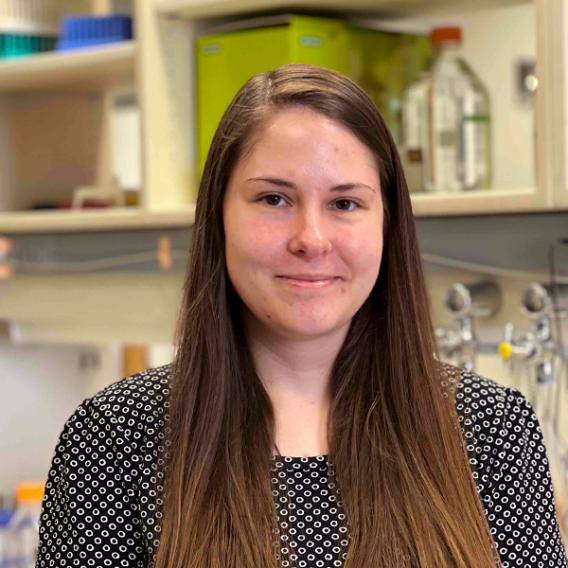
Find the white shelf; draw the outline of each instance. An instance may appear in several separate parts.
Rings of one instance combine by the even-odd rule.
[[[195,205],[187,205],[182,207],[149,212],[136,207],[106,209],[60,210],[0,213],[0,235],[64,232],[87,232],[115,230],[127,230],[175,227],[190,227],[195,221]],[[535,211],[548,211],[552,208],[539,203],[533,187],[524,189],[472,191],[467,193],[447,194],[411,193],[412,205],[415,217],[448,217],[464,215],[501,214]]]
[[[423,12],[427,11],[431,13],[439,10],[460,11],[515,4],[525,3],[529,0],[480,0],[476,2],[472,0],[352,0],[348,2],[343,0],[171,0],[162,0],[155,3],[160,15],[171,17],[196,18],[221,17],[254,12],[301,9],[372,14],[389,12],[400,15]]]
[[[144,211],[136,207],[109,209],[57,210],[22,212],[10,212],[0,213],[0,234],[27,234],[53,232],[76,232],[136,229],[148,229],[166,227],[190,227],[194,221],[195,210],[194,206],[188,206],[174,210],[167,210],[155,212]]]
[[[66,52],[49,52],[0,62],[0,92],[16,92],[34,90],[55,90],[67,89],[75,91],[102,91],[112,86],[133,81],[136,56],[136,44],[134,40],[100,47]]]
[[[551,210],[551,206],[545,203],[537,192],[536,188],[521,188],[505,190],[477,190],[453,194],[419,193],[411,193],[412,206],[415,217],[442,216],[448,217],[463,215],[501,214],[535,211],[544,211]]]

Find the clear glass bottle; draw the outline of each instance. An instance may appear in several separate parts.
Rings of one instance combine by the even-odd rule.
[[[431,34],[432,41],[438,49],[438,54],[428,75],[422,77],[407,90],[404,104],[407,108],[405,132],[410,136],[408,145],[416,143],[416,132],[420,133],[421,164],[424,189],[431,192],[450,193],[476,189],[488,189],[491,185],[491,138],[490,99],[486,88],[471,68],[460,55],[461,29],[454,27],[434,28]]]
[[[426,190],[449,192],[473,189],[485,189],[491,186],[491,167],[490,104],[488,92],[475,73],[459,54],[462,38],[461,29],[455,27],[435,28],[431,34],[432,41],[439,49],[439,54],[433,65],[431,76],[432,84],[430,94],[431,166],[426,181]]]
[[[428,167],[428,125],[429,121],[428,94],[431,82],[428,73],[423,72],[418,79],[411,84],[403,93],[401,109],[402,117],[402,151],[401,155],[404,166],[408,188],[411,193],[424,191],[424,173]]]

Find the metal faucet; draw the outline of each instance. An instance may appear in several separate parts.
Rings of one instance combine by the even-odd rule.
[[[517,362],[526,361],[534,365],[537,384],[551,384],[554,380],[554,362],[558,352],[552,332],[553,320],[555,316],[550,287],[537,283],[531,283],[529,287],[524,293],[521,304],[521,312],[528,317],[532,324],[530,330],[518,338],[514,339],[514,327],[512,323],[505,324],[504,339],[499,345],[498,349],[499,353],[512,372]],[[557,315],[562,318],[562,313]]]
[[[438,346],[441,354],[454,361],[456,365],[465,370],[474,370],[479,348],[474,322],[474,318],[489,318],[497,312],[501,305],[501,289],[494,281],[482,281],[471,284],[456,283],[451,286],[447,293],[444,306],[452,315],[456,324],[456,328],[452,329],[441,327],[436,328],[435,333]]]

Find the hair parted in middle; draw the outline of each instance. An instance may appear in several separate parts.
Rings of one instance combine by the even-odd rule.
[[[168,421],[168,450],[161,532],[155,568],[277,568],[285,559],[293,567],[293,555],[280,541],[271,487],[271,458],[274,441],[274,410],[256,370],[241,322],[241,302],[227,275],[222,201],[234,166],[255,147],[267,121],[281,110],[300,105],[341,123],[373,152],[379,173],[384,214],[383,232],[384,244],[379,275],[372,291],[351,322],[347,337],[333,365],[330,381],[332,398],[328,425],[329,459],[334,469],[350,536],[344,567],[485,568],[499,564],[475,486],[453,399],[460,370],[439,363],[409,192],[395,143],[372,100],[353,81],[331,70],[305,64],[289,64],[251,78],[236,95],[226,111],[213,138],[200,185],[182,308],[178,325]]]

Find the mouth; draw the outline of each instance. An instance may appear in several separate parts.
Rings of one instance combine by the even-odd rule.
[[[340,279],[339,277],[321,277],[323,278],[304,277],[302,278],[298,277],[278,276],[279,279],[292,286],[303,288],[322,288],[330,286]]]

